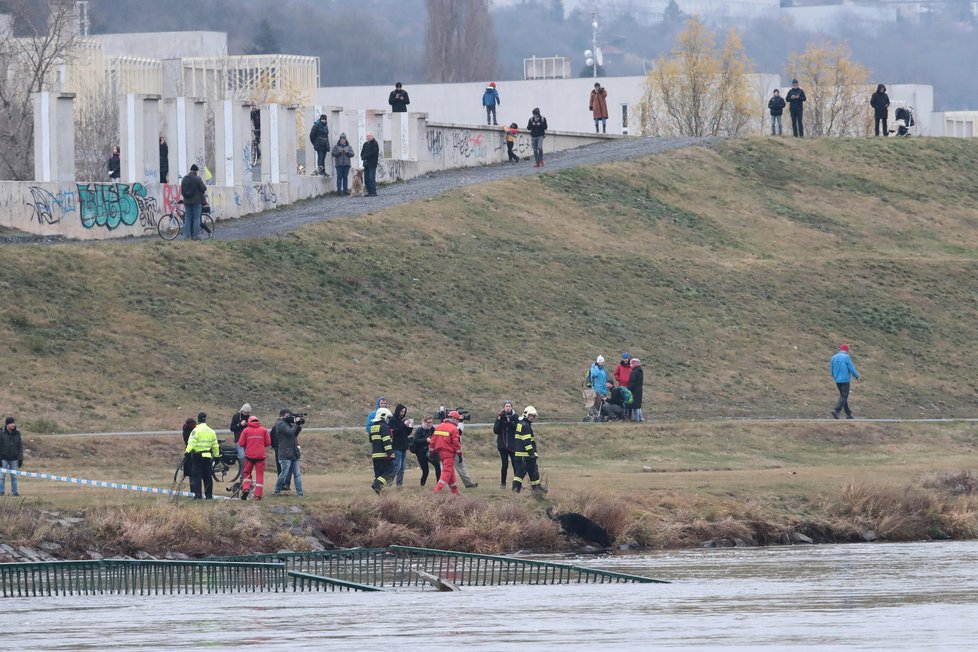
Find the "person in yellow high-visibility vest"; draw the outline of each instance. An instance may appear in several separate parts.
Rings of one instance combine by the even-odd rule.
[[[206,424],[207,414],[201,411],[197,418],[198,424],[190,434],[185,452],[191,455],[192,461],[192,471],[190,486],[196,500],[206,497],[206,499],[213,499],[213,460],[221,454],[216,432]],[[203,482],[203,497],[201,488]]]

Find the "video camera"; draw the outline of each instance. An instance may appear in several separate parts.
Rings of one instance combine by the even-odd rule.
[[[297,425],[301,426],[305,423],[306,413],[296,413],[290,412],[284,416],[283,420],[291,425]]]
[[[435,416],[436,420],[443,421],[447,418],[448,413],[452,411],[452,408],[446,408],[445,406],[441,406]],[[471,420],[471,414],[463,408],[459,407],[453,409],[461,415],[461,421],[467,421]]]

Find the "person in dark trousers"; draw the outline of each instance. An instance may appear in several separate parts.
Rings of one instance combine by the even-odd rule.
[[[319,175],[328,176],[325,167],[325,162],[326,156],[330,154],[331,149],[329,141],[329,131],[327,123],[327,115],[321,114],[319,118],[313,125],[309,135],[310,141],[313,145],[317,155],[317,166],[315,174]]]
[[[288,409],[282,408],[278,417],[270,432],[271,444],[275,457],[276,471],[276,477],[281,475],[282,469],[279,452],[279,443],[278,436],[281,431],[281,425],[285,423],[285,418],[291,413]],[[291,476],[287,480],[288,486],[284,487],[285,490],[291,491]]]
[[[17,428],[15,419],[11,416],[6,416],[4,428],[0,433],[0,468],[16,471],[23,467],[24,452],[21,434]],[[16,475],[10,474],[12,496],[19,496],[18,479]],[[0,472],[0,496],[5,495],[6,486],[5,485],[7,473]]]
[[[390,424],[392,441],[392,446],[394,453],[394,474],[396,487],[402,487],[410,436],[413,428],[413,419],[407,419],[408,408],[401,404],[397,404]]]
[[[606,383],[607,390],[606,394],[608,398],[602,405],[600,409],[601,416],[604,421],[615,420],[623,420],[625,417],[625,399],[620,385],[616,387],[610,378]]]
[[[548,126],[546,118],[542,116],[539,108],[533,108],[531,117],[528,122],[527,129],[531,136],[532,145],[535,161],[534,167],[544,167],[544,155],[543,144]]]
[[[160,136],[159,141],[159,171],[160,183],[165,184],[167,183],[169,167],[168,156],[168,144],[164,136]]]
[[[532,425],[537,416],[537,412],[533,406],[526,406],[517,424],[514,437],[515,441],[514,451],[516,457],[520,464],[520,468],[516,469],[513,481],[513,490],[516,494],[521,492],[524,484],[524,477],[529,476],[531,488],[534,494],[545,494],[546,490],[542,487],[538,465],[538,450],[535,440]]]
[[[518,131],[518,126],[516,122],[509,124],[509,127],[504,127],[505,140],[507,149],[508,161],[515,163],[520,161],[520,157],[514,153],[514,148]]]
[[[786,105],[785,99],[781,97],[779,89],[774,89],[773,96],[769,99],[768,106],[770,112],[771,122],[771,135],[782,135],[782,119],[783,111]]]
[[[379,495],[384,488],[390,485],[393,479],[393,452],[391,432],[388,422],[392,415],[391,411],[386,408],[380,408],[376,412],[369,431],[369,439],[371,446],[371,456],[373,464],[374,478],[371,488]]]
[[[376,182],[376,173],[379,160],[379,145],[372,132],[366,132],[366,140],[362,145],[360,156],[364,169],[364,182],[368,197],[373,197],[377,196]]]
[[[184,422],[182,429],[184,449],[188,445],[190,435],[197,426],[196,420],[191,417]],[[191,477],[193,471],[192,466],[192,459],[189,454],[185,454],[183,472],[184,470],[184,476],[188,478]]]
[[[215,432],[207,424],[207,414],[201,411],[197,416],[197,425],[191,433],[185,451],[192,456],[193,466],[193,471],[191,476],[190,487],[195,499],[213,499],[213,460],[220,455],[219,443]],[[203,483],[203,492],[200,488]]]
[[[121,175],[121,153],[118,145],[113,145],[110,156],[107,162],[107,167],[110,180],[119,180]]]
[[[616,384],[620,387],[628,387],[628,383],[631,372],[631,367],[630,363],[631,357],[629,353],[623,352],[619,363],[615,368],[613,374]],[[632,406],[624,406],[624,411],[623,420],[631,420],[631,416]]]
[[[600,124],[602,128],[602,133],[606,133],[606,129],[608,117],[607,96],[607,91],[602,87],[600,83],[596,82],[594,88],[591,92],[589,102],[589,110],[591,110],[595,126],[595,132],[598,133]]]
[[[785,100],[789,108],[794,137],[804,137],[803,115],[804,103],[807,99],[805,93],[799,86],[798,79],[793,79],[791,89],[786,93]]]
[[[518,419],[512,401],[507,400],[503,404],[502,410],[498,413],[493,427],[493,431],[497,438],[496,445],[501,461],[501,488],[505,489],[507,485],[507,475],[509,463],[512,462],[513,469],[515,477],[517,465],[515,458],[515,452],[510,446],[515,439],[515,432]]]
[[[633,398],[631,409],[632,419],[637,422],[642,422],[644,419],[642,408],[642,402],[644,379],[644,371],[642,367],[641,362],[638,358],[631,358],[631,364],[632,370],[628,382],[628,387],[632,394]]]
[[[185,211],[185,218],[183,230],[185,239],[191,239],[196,241],[200,239],[202,209],[207,189],[205,183],[197,174],[199,170],[198,165],[192,164],[190,171],[181,181],[181,190]]]
[[[239,460],[242,470],[244,466],[244,447],[238,444],[241,432],[247,427],[249,417],[251,416],[252,409],[249,403],[245,403],[231,418],[229,429],[233,437],[233,442],[237,448]]]
[[[395,89],[389,94],[389,104],[392,108],[391,110],[398,113],[407,112],[407,105],[411,103],[407,91],[403,90],[401,82],[395,82]]]
[[[280,495],[285,491],[290,491],[292,479],[295,479],[296,496],[303,496],[300,465],[301,454],[298,439],[302,426],[289,410],[283,410],[284,413],[274,427],[272,435],[273,440],[277,440],[276,457],[277,461],[281,466],[274,489],[273,495]]]
[[[409,444],[409,450],[415,453],[422,473],[420,483],[421,486],[425,486],[429,473],[429,464],[434,465],[435,477],[440,477],[441,473],[441,465],[438,456],[429,457],[429,451],[430,439],[434,432],[433,415],[427,414],[423,416],[422,425],[415,429],[414,433],[411,437]]]
[[[840,397],[831,414],[834,419],[838,419],[841,411],[845,412],[847,420],[854,418],[848,403],[851,378],[854,377],[861,382],[861,378],[850,358],[848,344],[841,344],[837,353],[830,360],[830,372],[837,386]]]
[[[871,97],[870,104],[874,111],[875,136],[880,136],[882,127],[882,134],[885,138],[889,135],[888,126],[888,112],[890,101],[884,84],[879,84],[876,90]]]
[[[345,133],[341,133],[336,144],[332,150],[332,155],[334,159],[334,165],[336,172],[336,191],[338,195],[350,195],[348,180],[352,159],[356,155],[351,145],[348,141]]]
[[[487,124],[492,125],[497,125],[496,110],[497,105],[501,105],[501,100],[497,90],[495,82],[490,82],[483,93],[482,100],[482,104],[485,108],[487,117]]]

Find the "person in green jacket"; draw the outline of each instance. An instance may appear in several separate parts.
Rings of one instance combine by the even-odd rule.
[[[213,499],[213,460],[221,454],[216,432],[206,424],[207,414],[201,411],[197,418],[198,424],[190,434],[185,452],[191,455],[193,463],[190,485],[195,500],[205,499]],[[203,482],[203,496],[200,488]]]

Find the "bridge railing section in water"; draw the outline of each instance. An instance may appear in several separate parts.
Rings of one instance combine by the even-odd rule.
[[[287,569],[283,563],[237,563],[214,561],[127,560],[106,560],[68,561],[0,564],[0,594],[4,597],[33,597],[66,595],[133,594],[144,595],[249,592],[283,592],[287,585]]]
[[[221,561],[238,562],[284,564],[290,573],[303,573],[308,581],[298,582],[303,587],[295,590],[342,590],[357,587],[353,590],[365,590],[384,586],[389,577],[392,564],[385,548],[355,548],[350,549],[304,552],[287,552],[253,555],[220,557]],[[322,581],[314,582],[307,579],[311,576],[318,576]],[[334,580],[332,584],[327,580]]]

